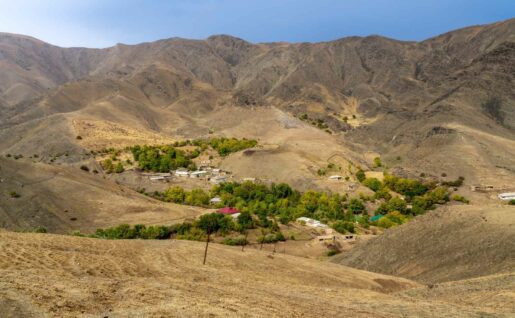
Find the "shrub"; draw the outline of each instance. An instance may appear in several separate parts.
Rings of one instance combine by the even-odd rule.
[[[103,168],[107,174],[112,173],[114,170],[114,166],[111,159],[107,159],[101,162],[102,169]]]
[[[355,233],[355,228],[353,223],[348,221],[338,221],[334,223],[333,223],[332,227],[338,232],[344,234],[348,232],[353,233]]]
[[[266,244],[275,243],[279,241],[284,241],[286,240],[284,236],[281,232],[279,232],[275,234],[268,234],[261,236],[258,237],[257,240],[258,243],[264,243]]]
[[[331,249],[327,251],[326,255],[329,257],[333,256],[340,253],[340,251],[336,249]]]
[[[382,188],[382,183],[376,178],[367,178],[363,181],[363,185],[364,185],[369,188],[375,192],[376,192]]]
[[[373,159],[374,163],[374,167],[381,167],[382,165],[382,163],[380,157],[376,157]]]
[[[468,204],[471,202],[463,196],[461,195],[456,194],[452,196],[452,200],[461,202],[467,204]]]
[[[78,140],[82,140],[82,138],[79,134],[78,136],[76,136],[77,141]]]
[[[248,241],[243,237],[239,237],[235,238],[224,238],[223,242],[222,243],[226,245],[237,246],[247,245],[248,243]]]
[[[509,203],[507,204],[511,205],[515,205],[515,199],[513,199],[507,202]]]
[[[40,226],[36,228],[35,228],[33,232],[36,233],[47,233],[47,229],[44,227]]]
[[[124,168],[121,162],[118,162],[115,168],[114,172],[116,173],[120,173],[124,172]]]
[[[15,191],[11,191],[9,194],[11,198],[17,198],[21,197],[21,195]]]
[[[359,182],[363,182],[364,181],[366,177],[364,171],[360,169],[360,170],[357,171],[356,176],[356,177]]]
[[[377,226],[383,228],[388,228],[392,227],[396,225],[393,221],[386,217],[383,217],[377,221]]]
[[[89,172],[89,167],[85,166],[87,165],[82,165],[81,164],[80,169],[84,171]]]
[[[460,187],[463,183],[464,179],[465,178],[461,176],[457,179],[453,181],[446,181],[442,182],[442,185],[452,187]]]

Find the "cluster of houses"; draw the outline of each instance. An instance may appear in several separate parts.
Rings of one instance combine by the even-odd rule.
[[[214,184],[219,184],[227,181],[227,173],[218,168],[214,168],[206,167],[208,168],[201,169],[194,171],[189,171],[185,168],[181,168],[171,172],[167,173],[143,173],[142,175],[148,177],[152,181],[165,181],[174,177],[185,178],[197,178],[199,179],[204,178]]]

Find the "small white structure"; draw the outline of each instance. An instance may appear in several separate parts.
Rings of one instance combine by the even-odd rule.
[[[166,177],[162,176],[152,176],[148,178],[152,181],[157,181],[166,180]]]
[[[238,217],[241,213],[233,213],[235,214],[231,214],[231,216],[233,219],[237,219]]]
[[[189,172],[186,170],[180,169],[175,171],[175,175],[181,177],[185,177],[189,176]]]
[[[342,176],[338,175],[331,175],[330,177],[329,175],[329,180],[338,181],[338,180],[342,180],[343,178]]]
[[[245,177],[247,178],[243,178],[244,183],[245,182],[249,181],[250,182],[255,182],[256,179],[252,177]]]
[[[314,228],[321,228],[325,229],[328,228],[328,225],[324,224],[317,220],[306,217],[299,217],[297,220],[297,222],[303,222],[308,226]]]
[[[498,198],[505,201],[515,200],[515,192],[511,192],[509,193],[502,193],[498,195]]]
[[[199,178],[207,175],[207,171],[203,170],[197,170],[199,171],[194,171],[190,173],[190,177],[193,178]]]
[[[222,202],[222,199],[219,197],[215,197],[211,199],[210,202],[210,203],[215,204],[217,204]]]

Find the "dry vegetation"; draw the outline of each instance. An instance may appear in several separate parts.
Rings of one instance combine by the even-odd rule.
[[[407,280],[366,272],[328,263],[323,263],[290,256],[267,253],[213,245],[206,266],[201,266],[203,243],[179,241],[110,241],[43,234],[21,234],[0,232],[0,310],[9,317],[16,317],[20,313],[27,317],[49,316],[54,317],[121,316],[169,316],[176,317],[221,316],[238,317],[242,315],[252,317],[317,316],[390,317],[403,315],[422,317],[486,317],[497,303],[478,304],[471,301],[464,307],[462,299],[450,300],[434,294],[433,290],[427,291],[418,284]],[[510,315],[509,306],[513,304],[508,298],[508,303],[496,315]],[[422,293],[432,293],[431,301],[417,295]],[[421,287],[407,296],[403,290]],[[451,287],[446,287],[451,292],[456,291]]]

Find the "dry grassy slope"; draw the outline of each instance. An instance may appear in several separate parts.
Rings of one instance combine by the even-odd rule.
[[[22,313],[27,317],[87,317],[94,316],[197,317],[201,316],[240,317],[312,317],[316,316],[389,317],[407,316],[428,317],[469,317],[508,316],[506,309],[493,313],[491,308],[483,308],[480,303],[466,304],[437,299],[427,301],[422,298],[402,295],[402,290],[421,286],[408,280],[352,269],[334,264],[277,254],[273,256],[257,251],[243,252],[239,249],[214,244],[210,247],[207,265],[201,265],[204,244],[198,242],[176,241],[111,241],[43,234],[25,234],[0,232],[0,310],[9,317],[15,317]]]
[[[202,212],[202,209],[163,203],[149,198],[104,179],[102,176],[82,171],[77,167],[51,166],[41,163],[32,163],[28,158],[19,160],[0,158],[0,224],[4,227],[14,229],[32,229],[42,225],[52,232],[65,233],[77,230],[85,232],[92,232],[97,228],[117,225],[122,223],[137,224],[169,224],[189,218],[193,218]],[[13,190],[19,194],[21,198],[11,198],[10,194]]]
[[[357,246],[349,252],[336,256],[333,260],[338,263],[371,271],[409,278],[417,281],[429,283],[444,282],[512,271],[515,267],[515,207],[504,205],[491,205],[477,206],[456,205],[442,207],[437,210],[429,212],[404,225],[388,230],[382,235]]]

